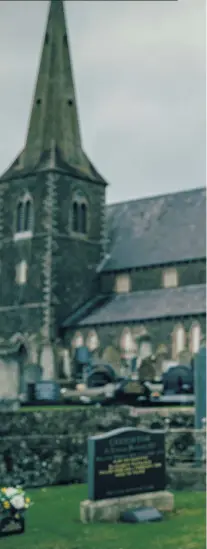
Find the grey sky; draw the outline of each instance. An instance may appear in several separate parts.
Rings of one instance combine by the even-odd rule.
[[[205,185],[205,0],[153,1],[76,1],[65,2],[84,148],[97,168],[110,184],[108,192],[108,201],[115,201],[197,187]],[[48,1],[7,1],[0,1],[0,174],[4,171],[21,149],[24,143],[48,8]]]

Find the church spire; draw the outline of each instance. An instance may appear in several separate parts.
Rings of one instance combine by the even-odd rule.
[[[37,167],[43,156],[45,157],[49,156],[51,164],[51,152],[53,159],[56,155],[65,163],[82,168],[87,170],[87,161],[81,147],[81,140],[72,70],[67,35],[63,3],[63,0],[52,0],[50,3],[49,12],[40,65],[33,102],[26,143],[24,151],[24,168]]]

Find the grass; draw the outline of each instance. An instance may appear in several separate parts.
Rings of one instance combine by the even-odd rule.
[[[53,411],[57,411],[57,412],[61,411],[65,411],[64,412],[73,410],[82,409],[84,408],[83,405],[67,405],[62,404],[64,405],[60,405],[52,406],[54,405],[34,406],[25,406],[21,407],[16,411],[20,413],[36,412]]]
[[[79,520],[79,507],[80,501],[87,498],[87,487],[82,485],[73,485],[65,487],[52,487],[45,489],[31,490],[30,494],[35,504],[30,509],[26,517],[26,532],[22,535],[15,535],[1,539],[2,549],[205,549],[205,493],[181,492],[175,494],[176,510],[161,523],[141,524],[94,524],[82,525]]]
[[[56,412],[62,411],[67,412],[75,410],[83,410],[91,407],[91,405],[85,404],[76,404],[69,404],[49,405],[21,406],[17,411],[17,413],[39,412],[58,411]],[[140,407],[141,412],[149,412],[153,413],[155,411],[159,413],[162,409],[162,415],[165,411],[169,412],[169,409],[173,413],[180,412],[185,412],[190,413],[194,411],[194,407],[190,406],[179,406],[175,405],[168,407],[161,406]],[[125,404],[125,405],[135,408],[134,404]],[[119,402],[113,406],[119,406]],[[107,407],[110,408],[110,405]],[[93,407],[95,406],[93,403]]]

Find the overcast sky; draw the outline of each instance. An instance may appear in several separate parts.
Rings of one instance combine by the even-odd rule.
[[[205,0],[153,1],[75,1],[64,2],[68,25],[84,148],[94,164],[109,183],[108,200],[112,202],[150,195],[171,192],[205,185]],[[7,168],[24,144],[48,8],[48,1],[7,1],[0,1],[0,174]]]

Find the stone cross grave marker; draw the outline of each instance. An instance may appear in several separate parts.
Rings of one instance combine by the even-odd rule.
[[[165,448],[164,431],[159,430],[145,430],[134,428],[121,428],[106,433],[102,435],[93,436],[88,439],[88,496],[89,500],[100,500],[110,498],[119,498],[124,496],[164,490],[166,485],[165,470]]]

